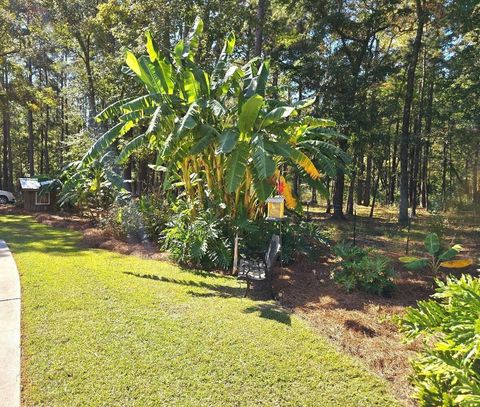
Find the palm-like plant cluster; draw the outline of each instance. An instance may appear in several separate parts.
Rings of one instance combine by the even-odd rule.
[[[194,62],[203,26],[202,20],[198,18],[187,39],[179,41],[172,51],[167,53],[160,50],[151,35],[147,33],[146,47],[148,54],[139,58],[127,51],[126,63],[147,91],[143,96],[118,101],[99,114],[98,121],[117,121],[115,125],[96,141],[81,161],[79,167],[90,166],[102,157],[119,138],[127,139],[134,129],[139,129],[141,134],[127,141],[117,158],[117,163],[121,164],[138,149],[146,147],[156,152],[156,162],[150,167],[163,172],[163,188],[179,190],[189,201],[197,201],[205,206],[212,202],[219,202],[218,209],[235,220],[241,213],[251,219],[257,218],[262,212],[262,202],[271,195],[282,176],[281,170],[289,166],[303,175],[305,180],[321,192],[324,188],[320,180],[320,171],[333,176],[338,166],[342,166],[349,159],[332,141],[341,136],[333,130],[334,122],[298,114],[301,110],[313,104],[314,98],[288,104],[267,96],[277,91],[267,92],[269,61],[256,58],[242,65],[233,62],[235,39],[234,33],[228,35],[216,64],[210,73]],[[287,204],[293,208],[296,204],[295,199],[288,199]]]

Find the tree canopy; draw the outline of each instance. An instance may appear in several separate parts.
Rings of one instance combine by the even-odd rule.
[[[478,169],[480,164],[479,107],[479,67],[478,63],[480,12],[477,2],[465,0],[455,2],[418,0],[405,2],[278,0],[240,1],[127,1],[1,0],[0,5],[0,61],[1,69],[0,94],[2,134],[1,187],[14,190],[20,176],[40,174],[59,174],[66,163],[81,159],[91,146],[109,127],[109,123],[96,123],[95,116],[112,103],[130,97],[142,97],[146,78],[134,79],[135,69],[125,67],[125,51],[137,56],[142,55],[146,31],[156,44],[156,55],[165,54],[177,43],[188,41],[189,30],[198,15],[203,22],[203,35],[197,39],[192,64],[212,73],[209,86],[214,90],[214,69],[225,50],[222,40],[231,32],[236,33],[235,48],[231,54],[233,65],[241,67],[254,57],[268,58],[269,81],[265,84],[267,96],[286,101],[282,116],[301,99],[316,98],[308,113],[313,117],[332,119],[345,137],[334,140],[339,155],[351,156],[351,161],[346,168],[340,166],[333,173],[324,167],[319,172],[322,183],[328,187],[327,207],[338,217],[354,212],[354,205],[369,205],[376,200],[388,204],[400,204],[399,220],[404,221],[407,208],[443,209],[453,204],[470,205],[480,200]],[[140,148],[120,162],[117,173],[133,180],[134,194],[141,194],[155,187],[156,171],[149,164],[156,164],[156,154],[147,148]],[[271,174],[269,159],[260,160],[261,140],[254,136],[250,148],[256,173]],[[127,138],[113,145],[119,152],[149,130],[136,125],[128,130]],[[286,178],[296,193],[300,195],[304,178],[292,171]],[[162,83],[167,95],[169,83]],[[226,145],[231,136],[223,135]]]

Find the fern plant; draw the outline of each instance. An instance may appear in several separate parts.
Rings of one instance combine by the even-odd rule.
[[[420,406],[458,406],[471,407],[480,406],[480,279],[464,274],[458,279],[450,277],[445,282],[437,281],[438,287],[432,299],[427,301],[419,301],[416,308],[408,308],[404,317],[398,321],[400,328],[408,341],[421,337],[424,345],[422,350],[412,362],[414,373],[412,380],[416,390],[415,397],[419,400]]]
[[[188,203],[180,200],[179,203],[173,207],[173,214],[171,220],[163,231],[165,237],[164,246],[171,254],[174,260],[182,264],[205,268],[217,268],[226,269],[230,267],[232,263],[232,248],[231,239],[228,238],[228,223],[226,219],[218,219],[212,209],[202,210],[198,210],[198,203]]]

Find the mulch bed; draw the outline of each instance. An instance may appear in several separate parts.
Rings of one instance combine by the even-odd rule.
[[[402,314],[406,306],[413,306],[418,299],[426,299],[433,292],[431,276],[420,277],[408,272],[401,272],[396,281],[397,289],[391,298],[378,297],[357,291],[349,293],[332,281],[329,276],[331,265],[326,257],[309,264],[305,263],[282,269],[275,284],[282,304],[308,321],[313,328],[329,339],[341,350],[360,358],[370,369],[390,382],[395,395],[404,401],[406,405],[415,405],[410,398],[412,390],[408,382],[408,376],[411,372],[409,360],[419,348],[419,343],[403,344],[402,339],[393,320],[393,316]]]

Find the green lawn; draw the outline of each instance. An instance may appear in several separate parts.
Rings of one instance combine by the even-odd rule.
[[[397,404],[387,390],[386,383],[369,373],[352,359],[339,353],[310,330],[304,322],[270,303],[241,299],[243,292],[234,279],[198,272],[187,271],[166,263],[120,255],[107,251],[78,248],[79,235],[74,232],[46,227],[25,216],[0,216],[0,238],[6,240],[12,250],[21,274],[23,293],[23,396],[25,405],[64,406],[217,406],[391,406]]]

